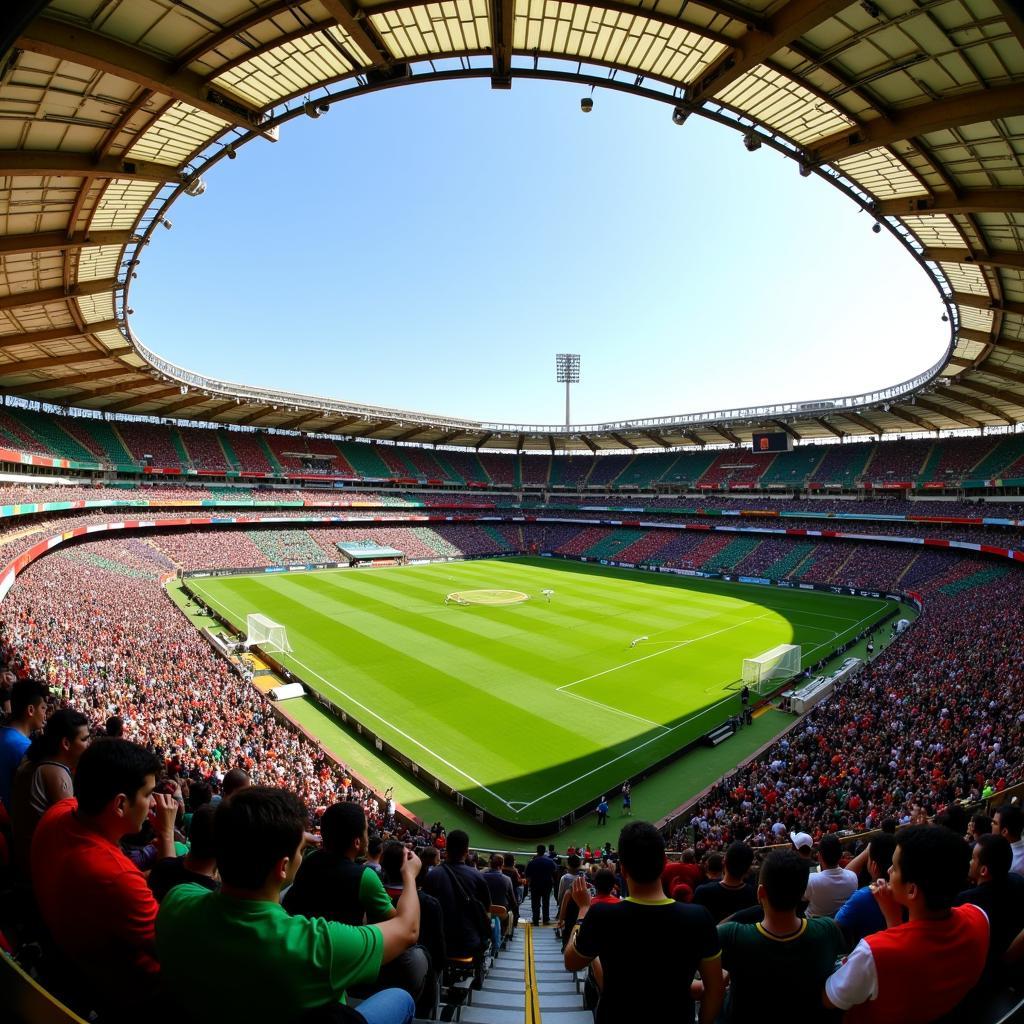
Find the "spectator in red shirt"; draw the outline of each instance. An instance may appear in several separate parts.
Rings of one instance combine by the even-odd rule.
[[[702,881],[701,867],[697,864],[695,852],[691,847],[683,851],[681,861],[668,861],[662,874],[662,884],[666,895],[671,896],[673,887],[681,882],[689,886],[692,893]]]
[[[93,1004],[114,1012],[137,1009],[155,994],[159,966],[156,958],[154,925],[158,906],[142,874],[119,849],[121,837],[139,832],[151,811],[156,810],[155,829],[160,840],[173,848],[173,827],[177,806],[172,797],[154,793],[160,762],[154,754],[128,741],[112,739],[90,746],[80,757],[77,774],[78,799],[69,798],[50,807],[37,826],[31,849],[31,871],[36,900],[48,930]]]
[[[888,882],[878,880],[871,888],[886,921],[886,927],[860,941],[840,969],[825,982],[824,1004],[847,1011],[845,1024],[923,1024],[939,1019],[956,1007],[979,981],[985,966],[989,943],[989,921],[984,911],[974,905],[953,906],[968,869],[970,850],[959,836],[942,826],[915,826],[898,833]],[[909,918],[903,923],[903,909]]]

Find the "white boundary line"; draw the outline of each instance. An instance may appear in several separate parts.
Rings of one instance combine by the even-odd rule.
[[[772,612],[767,612],[761,615],[754,616],[718,630],[691,639],[678,642],[661,642],[673,644],[658,651],[654,652],[563,685],[556,688],[556,692],[562,692],[577,685],[597,678],[673,651],[682,647],[693,644],[769,616]]]
[[[291,660],[358,707],[396,733],[433,757],[512,810],[511,804],[506,800],[473,777],[456,766],[419,741],[388,721],[354,697],[331,682],[293,655],[287,655]],[[204,599],[220,607],[234,618],[236,611],[220,601],[204,593]]]

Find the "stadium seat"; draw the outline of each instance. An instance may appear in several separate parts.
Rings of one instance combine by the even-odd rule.
[[[14,1024],[86,1024],[86,1022],[42,987],[9,955],[0,953],[0,1005],[4,1010],[4,1019]]]

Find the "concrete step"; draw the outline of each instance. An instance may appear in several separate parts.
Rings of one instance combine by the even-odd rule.
[[[540,1006],[542,1013],[546,1013],[550,1010],[552,1011],[566,1009],[582,1009],[582,994],[576,993],[574,989],[571,993],[557,994],[545,993],[540,996]]]
[[[570,980],[565,982],[559,981],[549,981],[545,982],[539,981],[537,985],[538,991],[542,999],[547,995],[554,994],[576,993],[575,983]]]
[[[542,1018],[545,1024],[594,1024],[594,1016],[592,1012],[583,1009],[558,1011],[542,1009]],[[463,1015],[463,1020],[467,1019]]]
[[[475,1003],[471,1006],[467,1007],[463,1010],[460,1020],[464,1024],[523,1024],[525,1013],[523,1006],[513,1009],[498,1009],[478,1007]]]

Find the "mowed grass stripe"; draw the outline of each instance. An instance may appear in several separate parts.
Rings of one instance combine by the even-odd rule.
[[[633,739],[644,727],[612,712],[581,704],[581,713],[559,716],[565,705],[544,681],[519,673],[516,695],[506,700],[493,686],[495,665],[451,644],[431,644],[417,631],[406,631],[421,640],[414,655],[398,641],[377,638],[386,634],[386,621],[374,615],[374,630],[352,626],[353,605],[322,612],[326,598],[315,594],[321,575],[250,578],[234,582],[251,584],[256,592],[240,587],[247,596],[235,605],[226,597],[223,604],[244,624],[244,616],[258,610],[287,626],[294,657],[282,656],[280,660],[302,662],[324,678],[308,682],[333,684],[382,715],[386,722],[376,724],[386,734],[388,725],[397,727],[457,764],[474,764],[484,761],[503,778],[515,778],[521,772],[521,748],[536,741],[538,712],[548,718],[544,730],[544,743],[553,743],[568,756],[587,755],[596,749],[595,734],[614,742]],[[465,728],[465,708],[475,706],[485,697],[493,723],[500,725],[501,743],[495,745],[489,729]],[[333,701],[359,717],[361,713],[338,692],[327,692]],[[196,589],[218,601],[216,589],[201,584]],[[427,767],[450,775],[439,762]],[[518,748],[520,752],[506,758],[501,752]],[[394,733],[387,738],[401,744],[401,737]],[[523,663],[530,663],[524,650]]]
[[[241,626],[247,612],[259,611],[286,625],[298,660],[326,683],[293,666],[310,683],[423,765],[490,810],[509,817],[508,801],[532,804],[523,820],[549,820],[652,762],[715,724],[707,714],[695,722],[694,715],[724,699],[713,717],[723,718],[738,698],[729,686],[739,675],[741,660],[789,639],[812,646],[886,606],[882,603],[815,593],[732,586],[539,559],[506,559],[385,569],[194,580],[210,598],[222,597]],[[454,590],[517,589],[532,595],[529,602],[503,607],[444,607],[443,597]],[[646,648],[629,649],[629,641],[646,634],[650,645],[689,643],[647,661],[631,664]],[[571,697],[557,687],[603,671],[598,680],[575,688],[598,706]],[[373,721],[331,688],[336,686],[381,717]],[[550,605],[539,594],[546,586],[556,591]],[[486,791],[466,783],[475,778]]]

